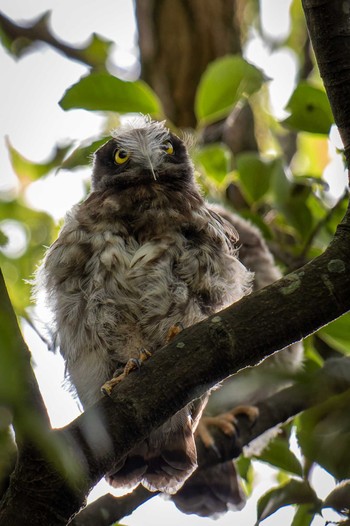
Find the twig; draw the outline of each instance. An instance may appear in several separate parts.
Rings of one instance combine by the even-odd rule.
[[[68,58],[75,60],[88,66],[93,68],[104,69],[106,65],[98,59],[87,56],[84,48],[78,48],[70,46],[55,38],[51,32],[48,23],[51,12],[46,12],[35,22],[26,26],[20,25],[15,23],[3,14],[0,12],[0,27],[10,41],[18,42],[21,51],[21,40],[26,39],[31,43],[40,42],[44,42],[62,53]]]

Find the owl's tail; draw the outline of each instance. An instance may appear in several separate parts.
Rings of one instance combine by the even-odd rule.
[[[246,498],[242,489],[233,461],[228,461],[207,468],[196,471],[187,481],[177,494],[172,496],[172,500],[180,511],[187,514],[196,514],[203,517],[207,517],[216,518],[229,510],[239,510],[243,508],[246,502]]]
[[[175,494],[197,467],[195,442],[190,422],[174,427],[169,421],[151,434],[149,438],[139,445],[119,464],[105,478],[113,487],[124,490],[130,490],[134,488],[140,483],[150,491],[158,491],[169,494]]]

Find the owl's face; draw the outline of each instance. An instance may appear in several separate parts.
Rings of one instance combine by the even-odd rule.
[[[94,191],[102,191],[108,189],[124,189],[139,185],[167,185],[172,187],[191,182],[193,178],[193,169],[184,143],[161,123],[145,120],[133,125],[129,124],[116,130],[112,135],[112,139],[105,144],[95,152],[92,180],[92,187]]]

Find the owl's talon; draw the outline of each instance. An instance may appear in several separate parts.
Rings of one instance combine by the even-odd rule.
[[[171,342],[178,334],[184,330],[184,324],[183,326],[182,322],[177,322],[177,323],[170,327],[170,329],[169,329],[165,339],[165,344],[167,344]]]
[[[199,435],[205,447],[216,450],[215,442],[211,432],[209,430],[209,426],[214,426],[219,428],[226,436],[234,436],[237,432],[237,416],[242,414],[247,416],[252,426],[254,424],[259,415],[259,410],[255,406],[241,405],[234,408],[230,411],[213,417],[202,417],[197,427],[196,434]]]
[[[101,391],[105,396],[110,396],[112,391],[115,386],[119,383],[134,370],[139,370],[143,362],[150,358],[152,354],[146,349],[141,349],[140,351],[139,358],[130,358],[121,373],[119,368],[110,380],[106,381],[104,385],[101,387]]]
[[[152,356],[152,353],[146,349],[142,348],[140,351],[139,358],[139,362],[140,360],[141,364],[147,360]]]

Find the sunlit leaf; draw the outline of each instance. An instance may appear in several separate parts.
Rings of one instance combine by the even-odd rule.
[[[18,222],[25,229],[27,237],[25,251],[20,253],[18,257],[9,258],[5,255],[4,250],[0,250],[0,265],[3,271],[15,310],[19,315],[23,314],[26,308],[30,303],[31,286],[26,281],[32,278],[34,270],[41,259],[44,251],[44,246],[48,246],[52,240],[52,236],[53,219],[46,213],[33,210],[21,204],[18,200],[8,202],[1,202],[0,211],[0,223],[4,222],[13,221]]]
[[[229,148],[223,144],[212,144],[203,147],[199,150],[197,152],[194,160],[202,166],[209,177],[218,183],[221,183],[225,178],[230,170],[232,157],[232,154]]]
[[[326,167],[331,160],[329,151],[328,138],[324,136],[300,132],[297,137],[297,149],[292,162],[292,166],[293,172],[299,176],[310,176],[316,178],[321,182],[321,178]]]
[[[81,48],[80,53],[81,57],[86,60],[89,64],[93,64],[95,66],[104,66],[110,52],[113,42],[95,33],[93,33],[88,43],[85,48]]]
[[[7,138],[7,145],[12,166],[15,172],[22,184],[24,186],[40,178],[59,166],[61,163],[69,148],[69,146],[59,147],[57,146],[54,150],[48,161],[43,163],[36,163],[29,160],[22,155],[13,147]]]
[[[291,115],[281,123],[287,127],[299,131],[305,131],[313,133],[328,134],[331,126],[335,122],[327,96],[324,91],[309,84],[304,81],[298,85],[287,104],[286,109]]]
[[[242,455],[240,455],[236,461],[235,459],[235,465],[238,471],[240,476],[246,480],[248,480],[249,474],[249,472],[251,468],[251,463],[252,463],[251,459],[246,457]]]
[[[262,521],[274,513],[282,507],[293,504],[312,504],[316,506],[320,504],[316,494],[307,481],[292,479],[289,482],[282,486],[274,488],[265,494],[258,500],[257,513],[258,518],[257,525]]]
[[[195,113],[199,122],[202,124],[212,122],[228,115],[240,99],[245,96],[248,96],[259,90],[263,83],[264,77],[262,72],[239,56],[229,55],[211,62],[201,77],[197,90],[195,101]]]
[[[314,518],[315,514],[314,506],[307,504],[303,504],[305,505],[299,505],[295,514],[292,521],[291,526],[310,526]]]
[[[325,402],[317,406],[302,413],[298,419],[297,437],[303,452],[309,460],[316,462],[338,479],[341,480],[350,478],[350,452],[349,448],[350,438],[350,418],[349,413],[350,395],[348,392],[341,395],[332,397]]]
[[[333,348],[345,354],[350,354],[350,333],[349,329],[350,325],[350,314],[345,314],[329,324],[318,331],[318,336]]]
[[[74,108],[82,108],[87,110],[102,111],[109,111],[123,113],[127,113],[138,112],[157,116],[162,114],[161,106],[158,97],[146,83],[140,80],[133,82],[123,81],[107,73],[93,73],[82,78],[75,84],[68,89],[59,103],[62,108],[66,110]]]
[[[288,440],[279,436],[274,438],[259,456],[258,459],[268,463],[290,473],[295,474],[301,476],[303,472],[302,467],[298,459],[290,449]]]

